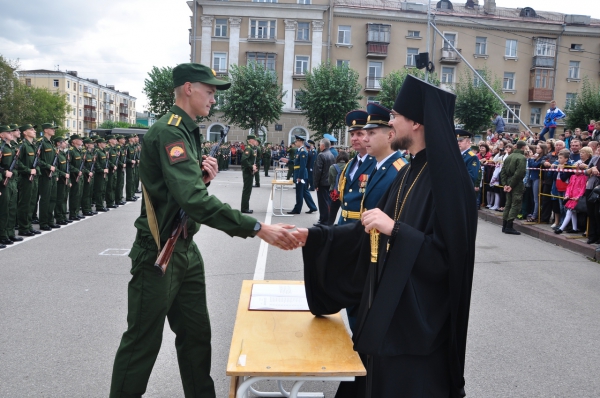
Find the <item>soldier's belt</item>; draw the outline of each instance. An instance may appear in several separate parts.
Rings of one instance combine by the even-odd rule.
[[[361,213],[359,212],[342,210],[342,216],[343,218],[356,219],[360,219],[361,217]]]
[[[294,169],[298,169],[301,167],[299,166],[294,166]]]

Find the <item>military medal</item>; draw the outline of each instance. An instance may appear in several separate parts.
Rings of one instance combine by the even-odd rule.
[[[367,174],[361,174],[359,177],[359,191],[360,193],[364,193],[366,189],[366,186],[368,181],[369,175]]]

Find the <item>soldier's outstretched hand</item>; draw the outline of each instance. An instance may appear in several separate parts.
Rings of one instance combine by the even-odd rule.
[[[272,225],[261,223],[261,228],[257,235],[260,238],[269,244],[276,246],[284,250],[292,250],[299,246],[299,243],[294,236],[291,230],[296,226],[287,224],[278,224]]]

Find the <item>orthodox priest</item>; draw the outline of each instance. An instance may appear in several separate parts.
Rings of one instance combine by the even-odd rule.
[[[390,125],[395,131],[394,149],[407,149],[413,156],[409,166],[402,168],[376,208],[363,212],[360,223],[332,227],[320,226],[308,230],[299,228],[295,234],[303,246],[303,253],[306,293],[311,312],[316,315],[332,314],[351,306],[359,306],[356,329],[353,336],[354,348],[360,355],[367,369],[367,375],[352,382],[341,382],[336,398],[455,398],[465,396],[464,385],[465,352],[474,260],[477,219],[472,184],[457,146],[453,120],[455,95],[408,75],[391,111]]]

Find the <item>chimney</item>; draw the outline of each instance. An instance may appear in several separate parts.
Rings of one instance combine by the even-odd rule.
[[[496,10],[496,4],[495,0],[484,0],[484,12],[487,14],[494,14]]]

